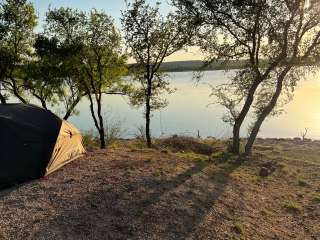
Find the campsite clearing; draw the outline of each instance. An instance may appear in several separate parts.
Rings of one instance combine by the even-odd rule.
[[[234,158],[221,152],[221,145],[213,146],[217,152],[209,156],[186,152],[176,152],[160,149],[140,149],[130,142],[122,143],[108,150],[99,150],[87,153],[85,157],[68,165],[44,179],[30,182],[8,190],[2,191],[0,195],[1,226],[0,231],[0,239],[140,239],[285,239],[298,239],[311,240],[320,239],[320,142],[297,142],[286,140],[258,140],[253,157],[246,162],[240,163]],[[260,177],[259,172],[264,166],[274,170],[268,177]]]

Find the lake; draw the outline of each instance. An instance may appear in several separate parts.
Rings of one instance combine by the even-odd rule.
[[[201,83],[195,84],[192,72],[188,72],[170,73],[169,76],[172,87],[177,89],[176,92],[167,96],[169,103],[168,107],[159,111],[154,112],[152,120],[152,132],[154,136],[177,134],[191,135],[196,136],[198,129],[202,137],[212,136],[219,138],[223,138],[230,137],[232,132],[231,127],[221,120],[225,109],[217,104],[209,104],[215,101],[210,95],[211,91],[209,84],[214,85],[224,83],[233,73],[232,71],[226,74],[224,71],[209,71],[204,73]],[[263,124],[259,137],[277,137],[281,138],[294,137],[298,137],[305,128],[309,128],[307,137],[320,140],[320,74],[314,74],[301,81],[297,87],[293,101],[285,106],[285,113],[279,116],[270,118]],[[121,96],[105,96],[103,100],[105,107],[104,112],[108,115],[110,119],[121,121],[124,132],[124,137],[133,137],[137,131],[138,127],[144,124],[143,111],[130,107],[126,98]],[[79,129],[87,131],[93,128],[93,122],[90,115],[87,101],[85,98],[79,105],[80,114],[71,118],[70,121],[76,125]],[[251,120],[247,120],[241,134],[247,136],[247,127]]]
[[[230,126],[221,120],[225,109],[217,104],[209,104],[215,101],[210,95],[211,91],[209,84],[214,85],[224,83],[233,73],[232,71],[226,74],[224,71],[209,71],[203,73],[202,81],[196,85],[191,72],[168,73],[172,87],[178,90],[167,97],[169,104],[167,108],[154,112],[152,120],[152,130],[153,136],[180,134],[196,136],[198,129],[202,137],[212,136],[218,138],[226,138],[231,136],[232,131]],[[307,137],[320,140],[320,74],[309,75],[305,80],[300,81],[295,93],[293,101],[286,105],[284,114],[268,119],[263,125],[259,137],[270,137],[287,138],[298,137],[305,128],[309,128]],[[143,111],[129,106],[127,98],[122,96],[105,96],[103,100],[104,104],[104,111],[107,117],[116,121],[121,121],[123,130],[123,137],[134,137],[138,127],[144,124]],[[82,131],[88,131],[95,128],[89,111],[89,105],[86,98],[78,105],[79,115],[71,117],[69,120]],[[243,128],[241,133],[242,137],[247,135],[247,127],[250,122],[249,118]]]

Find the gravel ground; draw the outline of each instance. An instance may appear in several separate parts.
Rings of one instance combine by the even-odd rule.
[[[106,151],[101,150],[90,153],[53,174],[46,179],[30,182],[17,187],[0,192],[0,204],[1,218],[0,239],[26,240],[31,239],[55,240],[108,239],[248,239],[292,239],[315,240],[320,239],[320,147],[319,143],[298,144],[291,141],[267,140],[260,140],[256,147],[256,155],[241,165],[225,162],[221,163],[203,156],[190,159],[189,154],[178,154],[157,150],[142,150],[125,147],[120,147]],[[264,178],[258,177],[261,164],[272,161],[277,163],[277,169],[271,176]],[[295,203],[298,209],[286,207],[285,203]]]

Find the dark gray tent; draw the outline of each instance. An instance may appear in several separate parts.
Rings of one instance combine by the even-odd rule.
[[[33,105],[19,104],[0,104],[0,187],[2,188],[26,181],[39,178],[52,172],[71,161],[82,155],[85,151],[82,145],[82,138],[80,132],[70,124],[62,120],[51,112]]]

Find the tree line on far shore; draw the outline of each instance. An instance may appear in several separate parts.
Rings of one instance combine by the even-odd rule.
[[[129,1],[122,13],[121,21],[122,27],[121,32],[115,25],[114,21],[106,12],[94,9],[88,12],[63,7],[47,10],[43,31],[36,34],[37,18],[33,4],[25,0],[4,0],[0,5],[0,104],[6,104],[9,97],[13,96],[23,103],[29,103],[31,98],[37,99],[45,109],[50,109],[58,104],[64,106],[63,118],[67,119],[72,115],[77,113],[77,105],[84,97],[89,100],[89,107],[95,127],[99,135],[101,148],[107,147],[106,139],[103,96],[113,94],[124,95],[128,97],[132,106],[144,108],[146,144],[152,148],[152,139],[150,125],[153,111],[165,107],[168,103],[164,97],[164,93],[172,93],[168,79],[162,69],[162,65],[166,58],[179,51],[192,46],[198,46],[205,57],[203,69],[217,62],[227,65],[236,62],[244,63],[229,82],[213,88],[212,93],[216,101],[226,108],[228,113],[222,119],[233,126],[233,141],[228,150],[235,154],[241,154],[240,143],[240,130],[249,112],[253,112],[254,120],[250,126],[244,154],[249,155],[260,128],[267,117],[281,113],[282,106],[291,100],[297,83],[306,73],[316,70],[320,54],[320,5],[317,1],[295,0],[171,0],[172,11],[165,16],[160,13],[158,2],[151,6],[144,0]],[[136,62],[131,65],[127,64],[129,57]],[[305,62],[309,62],[308,66],[300,67]],[[196,75],[201,81],[201,75]]]

